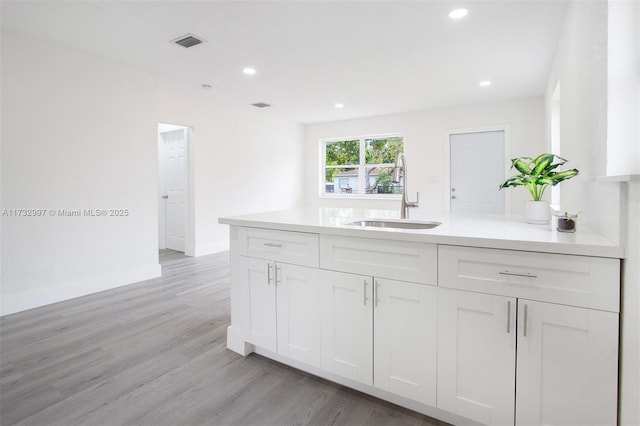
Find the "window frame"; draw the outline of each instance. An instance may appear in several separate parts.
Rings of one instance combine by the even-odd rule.
[[[365,135],[323,138],[319,139],[320,159],[319,188],[319,198],[350,199],[381,200],[384,199],[401,199],[402,194],[396,193],[389,194],[379,193],[366,194],[364,185],[365,175],[365,169],[375,167],[386,167],[393,166],[393,163],[373,164],[366,164],[366,140],[372,139],[393,138],[391,137],[402,138],[403,152],[405,149],[405,139],[403,133],[387,133],[383,134],[369,134]],[[335,168],[353,168],[358,170],[358,193],[341,192],[327,193],[325,186],[326,167]],[[326,144],[331,143],[358,140],[360,145],[359,148],[359,163],[350,165],[326,166]],[[336,187],[334,181],[334,188]]]

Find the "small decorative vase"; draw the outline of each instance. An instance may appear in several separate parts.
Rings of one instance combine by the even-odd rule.
[[[526,205],[526,219],[527,223],[534,224],[549,224],[551,217],[549,205],[547,201],[537,201],[529,200]]]

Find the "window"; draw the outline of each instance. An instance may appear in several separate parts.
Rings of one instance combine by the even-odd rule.
[[[402,193],[402,182],[393,182],[392,178],[394,165],[397,154],[404,151],[403,136],[394,135],[392,136],[369,136],[352,138],[321,140],[321,145],[323,153],[323,167],[321,179],[324,180],[323,195],[348,196],[359,195],[357,196],[377,197]]]

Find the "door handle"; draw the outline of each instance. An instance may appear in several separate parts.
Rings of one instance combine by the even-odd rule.
[[[451,199],[456,199],[457,198],[454,194],[453,196],[452,194]]]
[[[271,279],[271,274],[272,264],[269,262],[268,261],[267,267],[268,267],[267,275],[268,281],[267,279],[267,284],[268,286],[271,282],[272,278]]]
[[[375,280],[375,307],[378,307],[378,304],[380,300],[379,297],[379,289],[380,285],[378,280]]]
[[[277,265],[276,264],[275,271],[275,284],[277,288],[278,284],[281,284],[281,267]]]
[[[511,309],[511,301],[507,301],[507,328],[506,330],[508,335],[510,332],[510,327]]]
[[[524,313],[523,332],[523,337],[526,337],[527,335],[528,316],[528,307],[525,303],[524,306]]]

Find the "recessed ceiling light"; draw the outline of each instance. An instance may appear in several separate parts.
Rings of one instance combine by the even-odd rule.
[[[452,10],[449,14],[449,17],[452,19],[460,19],[464,17],[468,14],[468,10],[463,8],[459,8],[459,9]]]
[[[486,87],[491,86],[492,82],[488,80],[483,80],[485,81],[482,81],[478,84],[482,87]]]
[[[246,67],[243,69],[243,73],[247,75],[252,75],[256,74],[256,70],[254,68],[250,67]]]
[[[333,106],[338,109],[343,108],[344,108],[344,104],[340,103],[337,103]]]

